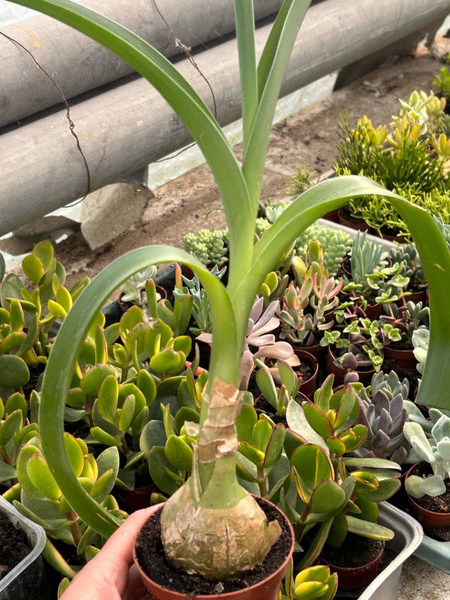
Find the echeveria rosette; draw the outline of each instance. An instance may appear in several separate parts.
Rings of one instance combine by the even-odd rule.
[[[372,377],[369,394],[365,388],[359,393],[360,411],[358,418],[358,422],[366,426],[368,430],[368,435],[362,446],[353,453],[357,456],[390,459],[400,464],[405,461],[407,455],[406,442],[403,432],[403,427],[408,418],[408,412],[402,403],[408,399],[409,389],[409,383],[406,379],[401,383],[394,371],[387,375],[380,371]]]

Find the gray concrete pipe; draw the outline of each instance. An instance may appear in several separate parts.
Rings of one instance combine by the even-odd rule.
[[[445,17],[450,10],[450,0],[390,0],[353,0],[344,4],[339,0],[326,0],[309,11],[295,46],[282,91],[285,95],[323,76],[372,53],[395,41]],[[186,144],[191,139],[174,113],[145,80],[140,79],[76,105],[72,110],[72,116],[90,166],[93,190],[118,180]],[[68,129],[65,114],[60,112],[5,134],[0,139],[0,235],[26,224],[82,196],[86,190],[86,174],[83,163]],[[240,117],[240,92],[235,40],[232,40],[200,54],[195,59],[213,86],[217,101],[219,122],[224,126]],[[210,94],[206,84],[188,62],[179,63],[180,70],[211,105]],[[268,26],[257,30],[257,44],[260,52],[269,30]]]
[[[39,15],[1,29],[31,51],[39,62],[53,75],[68,99],[116,80],[132,72],[129,66],[101,45],[71,28],[45,15]],[[61,102],[60,95],[25,52],[5,38],[0,35],[0,128]],[[234,17],[233,0],[222,0],[215,2],[208,0],[157,0],[158,7],[178,37],[186,46],[195,47],[234,31]],[[84,0],[83,4],[119,22],[148,41],[168,58],[182,53],[157,11],[152,0]],[[261,19],[277,12],[283,0],[254,0],[256,19]]]

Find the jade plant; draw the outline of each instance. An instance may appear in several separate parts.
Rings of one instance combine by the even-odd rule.
[[[288,403],[291,398],[295,398],[299,390],[301,383],[301,379],[285,361],[278,360],[274,369],[270,369],[265,365],[259,361],[259,368],[256,373],[256,383],[265,400],[269,403],[274,410],[277,417],[285,417]],[[276,382],[279,383],[280,387],[276,387]]]
[[[325,212],[340,207],[352,197],[374,194],[388,197],[407,222],[418,248],[429,284],[433,316],[429,357],[419,396],[429,402],[441,396],[437,392],[448,389],[446,370],[450,357],[447,351],[450,315],[437,304],[438,298],[448,296],[449,252],[436,224],[427,213],[369,180],[355,176],[322,182],[295,199],[254,245],[254,233],[259,204],[264,166],[274,112],[290,53],[310,0],[284,0],[257,66],[254,39],[253,0],[235,1],[237,38],[241,73],[243,126],[244,136],[242,165],[237,161],[213,114],[175,67],[149,44],[128,30],[84,6],[65,0],[13,0],[18,4],[37,9],[78,29],[112,50],[152,83],[182,120],[203,153],[213,172],[222,200],[229,231],[229,276],[226,288],[201,262],[183,251],[165,246],[153,246],[134,250],[114,262],[95,278],[78,299],[64,321],[55,341],[44,378],[40,411],[41,442],[46,461],[62,493],[73,509],[90,527],[107,537],[121,522],[97,502],[77,481],[64,445],[63,423],[65,402],[78,355],[92,320],[111,292],[131,276],[152,264],[176,262],[186,264],[198,275],[210,299],[213,337],[208,383],[203,392],[198,439],[194,447],[191,477],[167,502],[161,516],[162,542],[167,556],[179,566],[217,578],[249,569],[263,559],[281,532],[276,522],[267,524],[265,515],[253,498],[238,482],[236,474],[237,437],[233,426],[242,400],[239,388],[239,366],[250,314],[256,296],[265,278],[304,230]]]
[[[22,270],[29,282],[24,283],[17,275],[10,273],[5,276],[4,262],[2,263],[0,283],[0,397],[6,398],[27,384],[33,374],[37,380],[36,387],[40,387],[43,370],[47,362],[50,349],[50,340],[54,333],[52,329],[57,322],[64,320],[76,299],[89,282],[88,278],[81,279],[69,290],[65,285],[66,274],[63,265],[55,259],[53,245],[48,240],[37,243],[31,253],[22,260]]]
[[[329,567],[320,565],[310,567],[303,570],[294,578],[292,564],[287,573],[279,596],[279,600],[310,600],[314,599],[327,600],[332,600],[337,592],[338,582],[338,578],[336,573],[331,574]]]
[[[420,477],[416,475],[410,475],[406,480],[405,484],[407,492],[416,499],[426,495],[435,497],[442,494],[447,490],[445,482],[450,476],[450,417],[443,413],[427,435],[419,423],[411,422],[405,423],[404,433],[412,447],[412,457],[408,457],[409,462],[415,461],[416,457],[429,464],[432,475],[425,477]]]
[[[373,539],[387,540],[393,538],[393,532],[377,524],[378,510],[377,503],[390,497],[400,487],[400,482],[394,477],[396,469],[401,468],[394,462],[377,458],[355,458],[348,456],[362,446],[368,435],[368,429],[365,425],[356,423],[360,408],[359,400],[354,388],[349,385],[333,391],[334,376],[330,375],[325,381],[322,387],[315,392],[313,401],[303,402],[301,406],[293,400],[288,404],[287,419],[291,432],[286,438],[285,448],[290,460],[294,486],[285,494],[281,491],[281,501],[285,511],[296,525],[295,531],[299,543],[315,525],[313,539],[300,562],[301,569],[314,563],[326,542],[337,548],[341,546],[349,532]],[[391,471],[392,475],[378,479],[376,474],[379,469]]]

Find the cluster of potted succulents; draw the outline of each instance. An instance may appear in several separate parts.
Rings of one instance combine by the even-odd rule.
[[[443,231],[427,211],[373,181],[357,175],[336,178],[310,188],[286,206],[269,207],[266,219],[258,217],[261,184],[271,125],[285,67],[310,0],[284,0],[258,65],[255,58],[253,0],[235,1],[237,36],[242,77],[244,158],[239,164],[211,112],[169,61],[133,33],[90,10],[67,0],[14,0],[68,23],[113,50],[153,84],[178,114],[202,150],[220,190],[228,225],[227,232],[202,232],[198,239],[189,236],[185,243],[194,254],[166,246],[139,248],[113,262],[90,283],[84,280],[67,290],[64,271],[48,243],[41,243],[23,263],[23,270],[32,283],[28,286],[9,274],[0,283],[0,471],[5,498],[46,531],[45,559],[63,575],[61,594],[81,565],[100,551],[104,541],[140,503],[166,501],[137,534],[134,556],[145,585],[156,598],[277,599],[280,592],[284,598],[332,600],[339,587],[362,590],[377,573],[385,544],[396,532],[378,522],[385,501],[400,489],[400,462],[416,453],[430,463],[434,475],[417,470],[409,476],[408,492],[439,492],[448,475],[448,422],[444,413],[431,409],[429,422],[412,401],[416,392],[403,381],[383,373],[384,347],[430,329],[426,363],[415,401],[445,409],[450,372],[450,316],[438,300],[449,292],[450,252]],[[387,257],[362,235],[351,246],[347,236],[308,228],[323,214],[357,197],[370,195],[388,199],[400,214],[416,244],[403,258]],[[110,294],[126,282],[126,301],[134,304],[108,325],[101,310]],[[172,288],[159,294],[150,265],[177,262],[192,271],[174,268]],[[423,305],[407,304],[408,284],[414,279],[428,285],[431,319]],[[363,560],[358,565],[347,549],[354,544]],[[323,353],[327,346],[337,351],[330,362]],[[337,367],[342,381],[327,372]],[[411,110],[405,120],[415,129]],[[50,327],[63,323],[54,337]],[[378,371],[364,385],[363,376]]]
[[[433,92],[414,91],[408,101],[400,100],[401,108],[389,126],[383,124],[375,127],[370,119],[365,115],[358,120],[355,128],[351,128],[346,115],[340,119],[339,134],[341,141],[337,148],[339,157],[334,167],[335,175],[364,175],[378,182],[387,188],[400,194],[411,202],[422,207],[446,224],[450,224],[450,195],[448,178],[450,150],[448,139],[450,131],[450,123],[446,109],[445,84],[449,76],[445,66],[434,83],[442,88],[440,97],[436,97]],[[411,240],[411,235],[402,217],[386,198],[375,195],[352,198],[337,214],[329,213],[326,217],[350,228],[369,232],[395,242],[404,243]],[[295,175],[293,193],[298,193],[311,183]]]

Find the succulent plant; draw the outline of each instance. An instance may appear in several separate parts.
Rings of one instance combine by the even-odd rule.
[[[240,385],[240,390],[247,390],[250,377],[255,368],[256,360],[260,358],[263,362],[267,359],[277,360],[282,359],[291,366],[297,366],[301,363],[295,354],[291,345],[285,341],[276,341],[275,335],[271,332],[278,328],[280,324],[280,320],[274,316],[277,310],[279,305],[278,301],[273,301],[264,311],[264,298],[262,297],[255,300],[249,317],[243,352],[240,365],[240,374],[241,378]],[[203,333],[196,338],[211,345],[212,342],[212,334]],[[249,348],[257,348],[255,353]]]
[[[203,333],[212,333],[211,310],[210,303],[207,295],[198,277],[194,273],[194,277],[191,280],[184,276],[182,278],[185,285],[182,289],[178,288],[174,288],[174,294],[175,300],[183,300],[187,293],[192,297],[192,305],[191,316],[195,322],[195,326],[191,326],[189,330],[193,335],[197,336]],[[227,269],[225,265],[221,270],[216,264],[210,272],[221,281]]]
[[[433,85],[439,89],[442,95],[447,101],[450,100],[450,73],[448,68],[449,67],[445,66],[440,69],[440,71],[433,81]]]
[[[83,278],[69,290],[64,286],[66,275],[63,265],[55,259],[53,247],[49,241],[38,242],[30,254],[22,260],[22,270],[30,282],[26,286],[17,275],[10,273],[0,280],[0,396],[6,399],[17,390],[21,390],[30,380],[30,368],[37,376],[41,375],[36,385],[39,390],[43,369],[46,365],[50,349],[49,337],[52,327],[57,320],[64,320],[76,299],[89,282],[89,278]]]
[[[428,436],[419,423],[407,422],[404,426],[404,434],[412,447],[412,456],[408,456],[408,462],[415,462],[417,457],[428,463],[433,471],[433,475],[423,478],[413,474],[407,478],[405,484],[407,492],[416,499],[426,495],[435,497],[446,492],[445,480],[450,477],[450,417],[442,413],[440,418],[436,421]]]
[[[403,464],[407,455],[406,442],[403,432],[403,427],[408,418],[408,411],[403,405],[403,401],[408,399],[409,383],[406,377],[401,383],[395,372],[391,371],[388,375],[381,372],[375,374],[372,378],[370,386],[359,394],[360,410],[357,422],[366,426],[368,430],[368,435],[362,446],[353,453],[357,456],[385,458],[390,459],[399,464]]]
[[[329,567],[321,565],[318,565],[301,570],[294,579],[292,566],[288,570],[278,600],[310,600],[314,599],[331,600],[336,596],[338,585],[338,578],[337,573],[331,574]]]
[[[315,240],[321,245],[323,252],[323,260],[324,266],[333,278],[337,273],[342,264],[344,258],[351,248],[352,242],[350,236],[346,233],[329,227],[313,224],[305,230],[303,234],[297,239],[295,248],[297,254],[301,257],[305,257],[310,240]]]
[[[432,133],[435,130],[440,118],[444,111],[446,104],[445,98],[439,98],[432,92],[428,95],[422,90],[412,92],[407,102],[400,99],[401,109],[399,116],[393,116],[393,122],[391,125],[394,131],[397,129],[399,123],[406,119],[407,123],[413,126],[417,124],[419,127],[420,135],[423,136],[428,133]]]
[[[421,266],[417,250],[414,244],[405,244],[396,247],[390,250],[389,255],[394,265],[398,264],[401,265],[401,270],[402,274],[409,279],[411,283],[415,283],[419,285],[425,284],[426,282],[422,266]]]
[[[151,279],[155,277],[157,270],[155,266],[152,266],[142,271],[137,273],[131,277],[123,284],[122,289],[123,294],[121,298],[123,302],[131,302],[143,307],[144,300],[142,297],[142,293],[145,289],[146,284],[148,279]]]
[[[425,328],[419,328],[413,332],[412,337],[413,350],[417,363],[416,367],[418,372],[422,375],[425,367],[428,350],[430,334],[429,329]]]
[[[160,319],[171,328],[175,337],[184,335],[190,322],[193,304],[193,297],[188,290],[183,289],[182,284],[182,274],[180,266],[176,263],[175,268],[175,285],[173,291],[174,299],[173,304],[167,299],[159,299],[154,281],[150,278],[146,284],[146,296],[148,308],[148,312],[151,318],[155,320]]]
[[[285,440],[285,451],[290,459],[293,487],[286,492],[282,488],[280,495],[282,508],[296,524],[296,533],[299,542],[313,524],[320,523],[320,527],[308,550],[300,560],[300,568],[308,567],[315,561],[326,541],[335,547],[340,547],[349,532],[377,539],[392,539],[393,532],[376,524],[378,512],[377,503],[391,496],[398,489],[400,482],[392,477],[378,479],[375,474],[377,469],[390,470],[394,474],[399,465],[389,460],[345,456],[361,447],[368,435],[367,427],[356,423],[360,409],[359,401],[354,388],[348,385],[333,392],[334,376],[330,375],[325,381],[322,387],[315,392],[313,401],[304,402],[301,407],[295,400],[288,404],[287,419],[289,427]],[[360,471],[361,467],[370,469],[370,471]]]
[[[226,254],[228,253],[228,249],[224,241],[224,232],[220,230],[216,230],[212,231],[207,229],[201,229],[197,235],[190,233],[186,234],[183,239],[185,250],[200,260],[203,264],[208,265],[220,264],[227,261]]]
[[[260,368],[256,371],[256,383],[265,400],[270,404],[275,411],[276,417],[285,417],[288,403],[291,398],[295,398],[300,387],[301,383],[301,379],[286,362],[278,359],[275,369],[270,369],[263,363],[257,360],[257,363]],[[277,389],[274,379],[281,385]]]
[[[378,373],[384,360],[383,351],[383,345],[379,338],[380,330],[380,326],[377,321],[372,321],[366,318],[362,318],[353,321],[343,329],[343,333],[348,335],[349,342],[348,353],[353,354],[359,366],[367,366],[371,364]],[[340,358],[341,363],[346,355]]]
[[[414,303],[410,301],[399,305],[393,303],[385,306],[385,310],[389,313],[380,316],[379,322],[382,327],[380,331],[384,345],[388,344],[392,341],[396,342],[401,341],[412,343],[412,337],[414,332],[427,327],[429,323],[429,308],[423,306],[423,302]]]
[[[258,485],[256,489],[248,488],[264,497],[271,499],[279,490],[285,478],[289,476],[289,466],[286,458],[282,457],[285,434],[285,426],[281,423],[275,425],[264,413],[258,416],[253,406],[244,404],[237,418],[236,425],[238,441],[237,474],[243,482]],[[271,473],[276,469],[275,477],[271,477]],[[284,464],[279,465],[280,458]],[[284,476],[280,475],[284,472]]]
[[[58,540],[75,547],[77,554],[87,561],[103,546],[105,540],[82,521],[63,495],[52,474],[42,453],[38,433],[35,436],[22,446],[17,462],[18,490],[17,498],[13,500],[14,506],[26,517],[41,525],[48,535],[44,556],[52,566],[71,579],[75,576],[76,570],[66,561],[51,541]],[[87,493],[113,516],[121,520],[125,519],[128,515],[120,509],[111,492],[115,484],[119,468],[119,455],[116,448],[108,448],[94,458],[84,441],[65,432],[64,438],[74,474]]]
[[[353,285],[353,290],[357,290],[356,294],[368,297],[378,288],[377,282],[383,279],[383,275],[381,271],[387,264],[385,259],[387,255],[382,246],[373,240],[367,240],[367,232],[358,232],[352,244],[351,257],[351,281]]]

